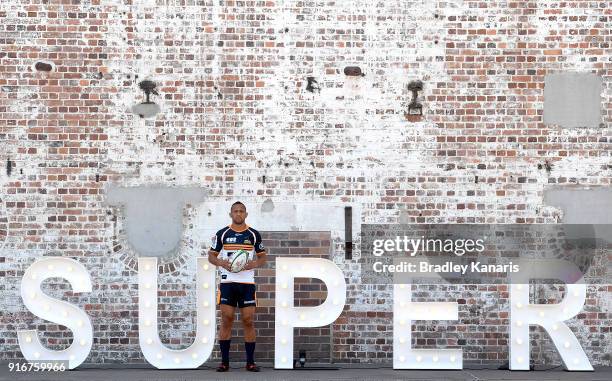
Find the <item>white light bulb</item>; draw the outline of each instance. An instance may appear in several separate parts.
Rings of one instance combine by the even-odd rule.
[[[422,360],[422,356],[418,355],[416,358],[416,360],[417,362],[421,362]]]
[[[326,269],[325,268],[321,266],[319,269],[320,273],[325,273],[326,271]]]
[[[434,355],[432,359],[434,361],[432,362],[437,362],[439,361],[439,357],[435,355]]]
[[[47,266],[48,270],[54,270],[55,266],[54,268],[54,265],[50,264]]]
[[[78,320],[77,322],[77,326],[80,327],[84,326],[83,325],[83,321],[82,320]]]
[[[202,340],[202,343],[206,344],[207,342],[208,344],[208,338],[204,337]]]
[[[288,286],[287,283],[282,283],[281,287],[284,289],[287,289]]]
[[[450,361],[453,362],[457,361],[456,360],[456,359],[455,355],[451,355],[450,357]]]
[[[31,336],[27,336],[25,339],[26,342],[29,343],[33,340],[32,339]]]
[[[37,279],[37,274],[36,273],[32,273],[31,278],[33,280]]]
[[[399,358],[400,362],[405,362],[405,356],[400,356]]]
[[[283,320],[282,323],[283,326],[287,326],[288,323],[287,320]]]
[[[400,301],[400,306],[403,307],[405,307],[406,304],[403,300],[401,303]]]
[[[151,321],[150,320],[146,320],[145,322],[145,326],[150,326],[151,325]]]
[[[146,289],[150,289],[151,287],[151,283],[146,283],[145,286]]]
[[[180,358],[174,358],[174,362],[177,364],[179,364],[181,362]]]
[[[558,324],[554,324],[552,327],[553,330],[556,331],[560,328],[559,327]]]
[[[516,304],[516,308],[521,309],[523,306],[523,304],[519,302],[517,303]]]
[[[204,307],[209,307],[209,302],[208,301],[204,301],[203,304]]]
[[[204,264],[203,267],[204,270],[208,270],[209,269],[209,265],[208,264]]]
[[[324,318],[325,317],[325,313],[324,312],[320,312],[319,316],[320,318]]]
[[[286,308],[288,305],[286,301],[282,302],[282,307]]]
[[[203,286],[204,289],[208,289],[209,288],[209,284],[208,283],[204,283]]]
[[[406,321],[402,319],[401,321],[400,319],[400,325],[402,325],[402,326],[406,324]]]
[[[151,302],[149,301],[148,301],[145,303],[145,307],[148,308],[152,307],[151,306]]]
[[[400,284],[400,288],[403,289],[405,288],[405,284]]]
[[[74,360],[75,358],[75,356],[74,355],[70,355],[69,358],[70,360]]]
[[[524,359],[523,361],[523,357],[518,357],[517,362],[519,363],[523,363]]]
[[[73,267],[72,266],[68,266],[67,269],[68,272],[72,272],[73,271]]]
[[[68,312],[65,310],[62,311],[62,316],[65,317],[69,316],[68,315]]]
[[[578,358],[574,358],[573,361],[574,364],[578,364],[579,363],[579,359]]]
[[[303,313],[299,315],[300,320],[305,320],[305,316]]]
[[[281,338],[281,344],[285,345],[287,342],[287,340],[283,338],[282,340]]]
[[[203,320],[203,324],[207,326],[208,324],[209,326],[209,321],[210,320],[207,319]]]
[[[522,284],[518,284],[517,286],[516,284],[516,288],[517,290],[521,290],[523,289],[523,285]]]
[[[406,340],[405,338],[400,338],[400,340],[399,340],[401,344],[403,344],[407,341]]]
[[[578,291],[574,291],[573,294],[574,297],[578,297],[579,296],[579,292]]]
[[[570,348],[570,344],[567,340],[564,344],[565,349],[566,348]]]
[[[87,345],[86,344],[86,341],[83,339],[80,340],[80,345],[83,346]]]
[[[193,359],[197,359],[198,356],[197,353],[193,353],[192,356]]]
[[[146,341],[147,344],[150,345],[154,342],[153,341],[151,338],[148,338]]]
[[[34,291],[30,293],[30,299],[35,299],[37,294],[36,295],[36,291],[35,293]]]
[[[519,320],[519,321],[516,322],[516,324],[518,327],[522,327],[523,326],[523,322]]]
[[[520,345],[523,343],[522,339],[518,338],[517,340],[516,338],[516,342],[519,346]]]
[[[40,357],[40,353],[39,352],[35,352],[34,355],[34,357],[38,359]]]
[[[157,359],[162,359],[162,357],[163,357],[161,353],[158,353],[156,356]]]
[[[145,266],[145,270],[147,271],[151,270],[151,266],[150,264],[146,264]]]
[[[287,362],[287,358],[286,357],[282,357],[281,361],[283,362],[281,363],[286,363]]]
[[[283,265],[282,268],[282,270],[286,271],[287,269],[287,265]]]
[[[337,280],[333,282],[333,284],[336,288],[339,284],[339,280],[338,282]]]

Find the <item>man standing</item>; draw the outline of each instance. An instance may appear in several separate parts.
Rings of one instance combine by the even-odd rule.
[[[245,220],[248,215],[245,205],[239,201],[232,204],[229,214],[233,222],[219,231],[213,236],[208,258],[209,262],[220,268],[221,280],[219,287],[217,302],[220,306],[221,314],[221,325],[219,335],[219,342],[222,358],[221,365],[217,368],[217,372],[225,372],[229,370],[229,353],[231,338],[231,331],[234,319],[236,307],[239,307],[243,325],[246,355],[246,370],[256,372],[260,371],[254,360],[254,354],[256,338],[254,319],[256,307],[254,269],[263,266],[266,262],[266,253],[263,246],[261,237],[258,231],[246,225]],[[231,271],[231,264],[230,260],[233,254],[240,250],[246,250],[249,254],[249,259],[242,271],[235,273]]]

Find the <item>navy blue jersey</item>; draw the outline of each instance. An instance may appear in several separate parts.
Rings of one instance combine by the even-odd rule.
[[[249,254],[248,259],[252,261],[255,257],[265,252],[260,233],[256,230],[248,226],[241,230],[234,230],[230,225],[219,230],[211,239],[211,245],[210,250],[219,253],[218,258],[225,260],[231,260],[232,255],[239,250],[246,250]],[[232,273],[221,267],[219,267],[221,275],[221,282],[254,283],[254,269],[246,270],[236,273]]]

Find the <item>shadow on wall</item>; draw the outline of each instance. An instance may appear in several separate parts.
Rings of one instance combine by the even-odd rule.
[[[159,186],[146,186],[125,188],[121,187],[111,186],[106,189],[106,203],[110,206],[121,206],[121,211],[125,219],[125,228],[128,241],[134,250],[142,256],[151,256],[162,257],[170,255],[177,250],[185,228],[183,215],[183,211],[186,204],[195,205],[204,201],[207,194],[203,188],[174,188]]]

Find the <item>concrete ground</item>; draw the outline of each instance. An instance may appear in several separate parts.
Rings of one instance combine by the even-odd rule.
[[[612,380],[612,367],[598,368],[593,372],[566,372],[560,368],[527,372],[515,372],[485,369],[454,371],[395,371],[390,368],[360,368],[329,370],[275,370],[270,367],[262,367],[262,373],[250,373],[237,366],[233,367],[229,373],[216,373],[212,367],[203,367],[197,370],[167,370],[116,368],[103,369],[97,368],[80,368],[76,370],[60,373],[20,373],[10,372],[6,364],[0,364],[0,381],[15,381],[19,380],[28,381],[78,381],[183,381],[222,380],[262,380],[267,381],[286,380],[290,381],[300,380],[369,381],[396,380],[426,380],[430,381],[441,380],[461,381],[466,380],[566,380],[579,381],[583,380],[608,381]]]

